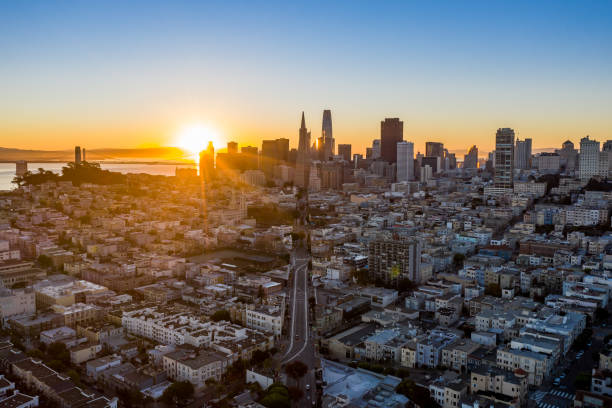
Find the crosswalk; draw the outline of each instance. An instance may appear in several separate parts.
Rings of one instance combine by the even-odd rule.
[[[575,394],[559,390],[553,390],[549,391],[537,391],[533,394],[532,398],[536,403],[537,408],[562,408],[568,406],[568,402],[569,403],[574,400]],[[549,402],[549,401],[555,399],[553,398],[562,399],[558,401],[561,405],[557,405]],[[542,401],[548,396],[552,397],[545,400],[547,401]]]
[[[563,391],[559,390],[553,390],[549,392],[549,394],[566,399],[574,400],[575,396],[575,395],[568,392]]]
[[[538,403],[540,403],[542,399],[546,396],[548,392],[546,391],[536,391],[534,394],[532,399]]]

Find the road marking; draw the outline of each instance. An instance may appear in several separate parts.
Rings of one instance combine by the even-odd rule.
[[[288,360],[284,363],[287,364],[298,356],[304,351],[308,344],[309,337],[308,328],[308,306],[307,295],[308,291],[307,280],[307,272],[304,275],[304,301],[305,317],[304,319],[305,327],[304,344],[301,349]]]
[[[280,358],[284,359],[289,353],[292,350],[293,346],[294,331],[295,321],[295,305],[297,293],[297,281],[296,283],[297,277],[297,272],[299,268],[299,267],[294,270],[293,282],[294,280],[294,292],[292,302],[292,318],[291,327],[290,344],[287,350],[283,356]]]

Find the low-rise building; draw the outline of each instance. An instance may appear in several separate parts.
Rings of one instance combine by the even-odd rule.
[[[203,387],[207,379],[213,379],[216,381],[220,381],[228,366],[228,356],[213,350],[188,348],[178,348],[175,351],[167,354],[162,357],[162,365],[168,377],[176,381],[189,381],[197,388]]]

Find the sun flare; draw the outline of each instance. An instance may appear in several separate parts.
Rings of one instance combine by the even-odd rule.
[[[222,147],[222,141],[218,132],[213,128],[199,124],[194,124],[182,128],[176,136],[176,146],[190,153],[190,157],[197,163],[199,159],[199,153],[207,147],[209,141],[212,142],[216,150]]]

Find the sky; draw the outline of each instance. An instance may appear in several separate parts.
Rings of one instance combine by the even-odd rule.
[[[77,144],[91,149],[176,145],[183,130],[197,125],[210,129],[217,145],[233,140],[242,145],[261,145],[261,139],[287,137],[296,148],[301,111],[305,111],[307,125],[314,136],[320,136],[323,109],[332,109],[335,143],[352,143],[354,152],[363,152],[380,133],[380,121],[386,117],[400,117],[404,122],[404,139],[415,142],[415,151],[424,151],[424,141],[441,141],[450,149],[466,149],[475,143],[482,152],[493,149],[495,129],[512,126],[520,138],[533,138],[534,148],[558,147],[567,138],[577,143],[586,133],[603,142],[612,137],[612,3],[608,1],[397,1],[276,2],[272,1],[34,1],[0,2],[0,146],[43,150],[68,149]]]

